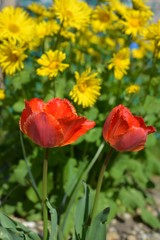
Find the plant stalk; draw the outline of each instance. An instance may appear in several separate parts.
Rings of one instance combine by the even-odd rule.
[[[97,210],[97,209],[99,198],[100,193],[102,185],[104,174],[107,166],[112,154],[113,150],[111,147],[110,149],[101,168],[101,169],[98,180],[97,184],[95,197],[94,200],[92,212],[91,217],[91,222],[92,222],[96,214]]]
[[[48,165],[48,153],[49,149],[47,147],[45,150],[43,165],[43,171],[42,188],[42,200],[43,216],[43,240],[47,240],[48,238],[48,211],[46,203],[47,197],[47,181]]]
[[[71,197],[68,204],[65,212],[65,216],[62,224],[61,225],[62,232],[64,232],[65,227],[67,220],[68,215],[70,211],[72,205],[75,199],[77,193],[82,183],[82,179],[86,177],[86,176],[89,172],[99,157],[104,147],[105,143],[106,142],[102,142],[102,143],[98,149],[95,155],[91,161],[90,162],[87,168],[82,174],[79,179],[78,179],[74,189],[71,195]]]

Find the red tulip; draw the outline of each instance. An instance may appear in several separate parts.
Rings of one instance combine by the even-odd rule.
[[[132,114],[129,109],[123,106],[124,105],[119,105],[112,110],[106,120],[103,129],[103,136],[105,140],[106,141],[114,148],[118,151],[138,151],[144,148],[145,143],[146,141],[147,135],[156,131],[155,127],[150,126],[146,126],[144,121],[142,117],[134,116]]]
[[[46,148],[50,148],[54,147],[67,145],[75,142],[78,138],[84,134],[89,130],[95,126],[95,122],[89,120],[84,117],[78,116],[72,104],[66,99],[55,98],[45,103],[40,99],[34,98],[29,101],[25,101],[25,108],[23,111],[19,122],[20,130],[30,138],[34,142],[42,147]]]

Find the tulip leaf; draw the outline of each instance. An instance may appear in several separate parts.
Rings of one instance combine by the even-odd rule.
[[[96,216],[93,220],[93,222],[92,222],[90,227],[89,228],[89,232],[88,230],[86,240],[96,239],[105,240],[106,240],[106,233],[107,235],[106,228],[106,223],[110,209],[108,208],[106,208]]]
[[[48,199],[46,203],[50,213],[51,219],[51,231],[50,235],[49,240],[56,240],[57,238],[57,230],[58,226],[57,224],[58,220],[57,213],[56,209],[52,207],[49,201],[48,202]]]
[[[0,214],[0,222],[2,226],[2,227],[7,228],[13,229],[12,228],[14,229],[16,226],[16,225],[12,219],[11,219],[7,216],[1,213]]]
[[[40,237],[35,233],[31,231],[26,227],[20,223],[16,222],[7,216],[2,213],[0,213],[0,240],[24,240],[22,239],[29,240],[40,240]]]
[[[87,229],[90,213],[91,212],[92,200],[90,193],[89,187],[83,181],[84,189],[84,194],[82,198],[80,198],[77,204],[75,219],[75,227],[76,239],[85,239],[85,237]]]

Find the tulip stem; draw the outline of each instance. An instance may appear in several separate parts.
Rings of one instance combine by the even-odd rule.
[[[75,199],[77,193],[82,183],[82,180],[86,178],[86,176],[90,171],[93,166],[99,157],[104,147],[105,143],[106,142],[102,142],[97,151],[94,157],[93,158],[90,162],[88,166],[85,171],[81,174],[80,178],[78,179],[76,185],[75,183],[75,188],[74,188],[72,193],[68,204],[66,209],[64,219],[61,225],[61,229],[63,233],[66,225],[67,219],[67,218],[69,214],[71,207]]]
[[[47,240],[48,238],[48,211],[46,203],[47,197],[47,181],[48,165],[48,153],[49,149],[47,147],[45,150],[43,165],[43,171],[42,188],[42,198],[43,214],[43,240]]]
[[[100,193],[102,185],[104,174],[109,161],[113,152],[113,150],[111,147],[107,155],[106,156],[105,161],[104,161],[102,166],[101,169],[98,180],[97,184],[95,197],[94,200],[92,212],[91,217],[91,222],[92,222],[96,214],[97,210],[97,209],[99,198]]]

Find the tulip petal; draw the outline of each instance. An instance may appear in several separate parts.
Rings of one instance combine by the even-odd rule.
[[[76,117],[72,118],[74,117],[66,119],[59,120],[60,124],[62,128],[62,130],[64,134],[64,141],[62,145],[62,146],[73,143],[74,142],[81,136],[87,132],[89,130],[95,126],[95,122],[93,121],[88,120],[84,117]]]
[[[157,130],[152,126],[146,126],[146,125],[142,117],[136,116],[135,117],[139,122],[139,126],[146,130],[147,132],[147,134],[153,133]]]
[[[22,113],[21,116],[19,123],[20,129],[23,133],[24,131],[24,124],[31,113],[32,115],[32,112],[40,112],[42,111],[45,104],[44,104],[42,100],[37,98],[34,98],[29,101],[25,100],[25,108]]]
[[[59,123],[54,117],[43,112],[39,112],[41,113],[34,113],[30,115],[24,125],[25,134],[34,141],[34,142],[42,147],[49,148],[59,146],[60,144],[63,140],[63,133],[61,127]]]
[[[128,122],[126,121],[124,116],[122,115],[121,117],[121,111],[125,110],[124,109],[123,105],[118,105],[120,106],[115,107],[111,112],[107,118],[104,125],[103,130],[103,136],[106,141],[109,141],[107,140],[113,137],[111,136],[118,136],[124,134],[129,128]]]
[[[29,101],[25,101],[25,108],[29,111],[30,109],[32,113],[35,112],[42,112],[45,105],[45,102],[44,104],[43,100],[36,98],[34,98]]]
[[[142,128],[140,128],[132,127],[127,133],[122,136],[116,138],[112,138],[110,141],[111,146],[117,150],[120,151],[138,151],[144,148],[144,147],[146,140],[147,136],[147,132]]]
[[[53,98],[55,99],[50,100],[46,105],[44,111],[45,112],[52,115],[57,119],[65,118],[69,117],[73,116],[71,115],[77,116],[77,114],[74,107],[73,106],[67,99]]]

